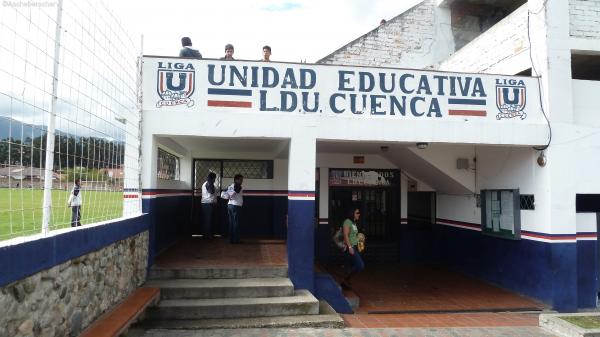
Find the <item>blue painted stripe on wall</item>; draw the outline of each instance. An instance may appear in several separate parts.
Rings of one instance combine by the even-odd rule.
[[[473,276],[525,295],[536,298],[548,304],[552,304],[552,264],[550,258],[550,249],[553,244],[536,241],[526,240],[505,240],[483,235],[479,232],[461,229],[448,226],[438,226],[434,229],[436,240],[432,244],[432,255],[435,260],[452,269],[459,270]]]
[[[287,241],[288,263],[289,276],[293,283],[296,289],[307,289],[314,293],[314,214],[315,200],[288,200],[288,230]]]
[[[577,302],[578,308],[596,308],[599,289],[599,285],[598,246],[597,241],[577,241],[577,270],[578,278],[577,282],[578,304]]]
[[[531,231],[522,230],[521,235],[535,237],[550,240],[574,240],[577,238],[588,238],[591,236],[596,234],[596,232],[583,232],[564,234],[558,234],[546,233]],[[437,224],[447,226],[453,226],[451,225],[466,227],[471,228],[477,230],[481,230],[481,225],[476,223],[472,223],[454,220],[438,218],[436,220]]]
[[[221,89],[209,88],[208,90],[208,94],[217,95],[222,95],[241,96],[252,96],[252,90],[234,89]]]
[[[142,199],[142,204],[143,212],[149,214],[147,218],[150,238],[149,267],[153,265],[155,257],[162,251],[167,248],[181,238],[187,233],[190,233],[190,227],[192,198],[190,194],[182,196],[175,196],[167,198],[149,199]]]
[[[315,273],[315,287],[314,296],[321,300],[326,300],[337,313],[353,314],[353,310],[346,299],[339,286],[333,278],[332,276],[326,273]]]
[[[547,271],[547,275],[553,279],[553,295],[552,304],[554,309],[560,312],[573,312],[577,310],[578,299],[577,278],[577,243],[568,243],[564,244],[551,244],[551,257],[552,269]]]
[[[577,266],[578,262],[577,247],[579,243],[572,242],[562,243],[544,242],[529,240],[508,240],[482,235],[478,232],[447,226],[437,226],[432,234],[435,239],[432,245],[434,260],[450,268],[459,270],[497,285],[534,298],[549,304],[555,309],[561,311],[569,311],[577,309],[578,297],[596,296],[593,289],[586,290],[582,289],[578,293]],[[598,278],[598,271],[594,270],[584,271],[589,278]]]
[[[119,241],[140,233],[148,229],[148,223],[144,214],[137,217],[102,225],[90,227],[82,227],[69,232],[37,240],[0,248],[0,288],[8,284],[41,271],[95,251]]]
[[[448,99],[448,103],[451,104],[470,105],[485,105],[487,104],[486,100],[472,99]]]

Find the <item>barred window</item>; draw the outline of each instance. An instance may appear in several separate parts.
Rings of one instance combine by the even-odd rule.
[[[520,195],[520,209],[523,210],[535,210],[535,200],[534,195]]]
[[[261,160],[223,160],[223,178],[233,178],[237,174],[241,174],[247,179],[273,179],[273,161]]]
[[[201,187],[207,179],[209,173],[212,172],[216,174],[215,186],[220,190],[221,188],[221,160],[194,160],[194,189],[197,193],[201,193]]]
[[[168,180],[180,180],[180,158],[166,151],[159,148],[158,151],[158,156],[157,175],[159,179]]]

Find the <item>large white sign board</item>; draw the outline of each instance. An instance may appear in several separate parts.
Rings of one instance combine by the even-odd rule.
[[[545,124],[540,104],[537,78],[397,69],[322,65],[210,60],[198,60],[145,57],[143,69],[143,110],[178,111],[196,111],[200,113],[207,111],[224,112],[230,111],[255,113],[302,114],[318,114],[354,118],[380,118],[434,120],[468,119],[502,123]]]

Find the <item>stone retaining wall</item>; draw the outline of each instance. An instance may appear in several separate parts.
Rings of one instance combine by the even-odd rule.
[[[148,247],[149,235],[147,230],[131,237],[114,243],[99,250],[58,265],[8,285],[0,289],[0,337],[59,336],[76,336],[102,314],[124,298],[145,281],[148,256]]]

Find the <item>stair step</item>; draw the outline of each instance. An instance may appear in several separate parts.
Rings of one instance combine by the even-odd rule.
[[[187,330],[210,329],[229,329],[252,328],[345,328],[345,323],[341,316],[325,301],[319,301],[319,314],[315,315],[280,316],[262,317],[234,318],[209,319],[193,320],[146,320],[138,326],[147,329],[168,329]]]
[[[226,267],[216,267],[186,268],[164,268],[154,267],[150,269],[149,279],[229,279],[252,278],[283,278],[287,277],[287,266],[260,267],[254,266]]]
[[[305,290],[297,290],[293,296],[256,298],[230,298],[208,299],[183,299],[161,300],[157,306],[149,310],[148,315],[148,319],[161,320],[175,320],[215,318],[231,318],[277,316],[308,315],[315,315],[319,313],[319,302],[311,293]]]
[[[149,329],[166,329],[187,330],[210,329],[230,329],[253,328],[342,328],[345,326],[342,318],[338,315],[320,315],[315,315],[278,316],[264,317],[234,318],[212,319],[186,320],[161,320],[144,322],[143,327]]]
[[[161,288],[161,300],[174,299],[206,299],[215,298],[282,297],[294,295],[294,290],[292,282],[287,278],[249,278],[247,279],[183,279],[151,280],[146,283],[146,286]]]

